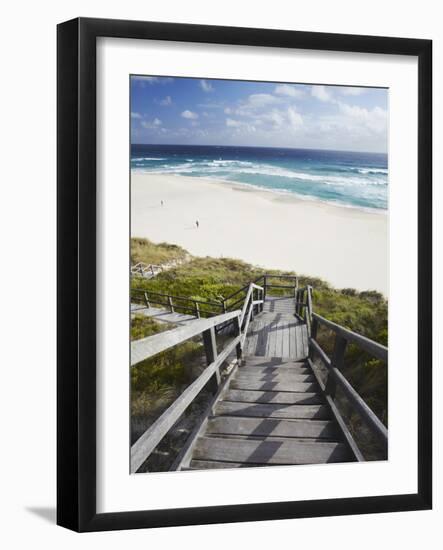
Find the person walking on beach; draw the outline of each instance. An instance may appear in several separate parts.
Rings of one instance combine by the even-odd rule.
[[[196,220],[196,227],[199,228],[199,222],[200,221]]]
[[[161,199],[161,205],[163,208],[164,203],[163,199],[162,201]]]

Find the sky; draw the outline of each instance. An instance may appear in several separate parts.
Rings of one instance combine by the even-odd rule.
[[[131,76],[131,142],[151,144],[223,145],[304,148],[387,153],[388,107],[388,89],[301,84],[145,76]]]

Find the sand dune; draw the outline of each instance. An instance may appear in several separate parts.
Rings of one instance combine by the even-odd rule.
[[[199,178],[133,173],[131,185],[131,235],[148,238],[155,242],[164,241],[181,245],[194,255],[239,258],[264,268],[292,270],[302,274],[321,277],[337,288],[353,287],[359,290],[378,290],[388,297],[388,216],[384,213],[374,213],[356,209],[332,206],[320,202],[300,200],[294,197],[276,194],[230,183]],[[196,227],[196,219],[201,227]]]

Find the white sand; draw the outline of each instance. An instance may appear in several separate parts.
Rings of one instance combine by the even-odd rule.
[[[194,255],[203,256],[239,258],[264,268],[288,270],[325,279],[338,288],[352,287],[360,290],[375,289],[388,296],[388,216],[384,213],[376,213],[350,208],[343,208],[252,189],[240,185],[199,178],[133,173],[131,193],[131,236],[145,237],[157,243],[163,241],[180,245]],[[195,220],[201,224],[196,228]]]

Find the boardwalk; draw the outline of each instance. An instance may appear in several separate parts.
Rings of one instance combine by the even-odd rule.
[[[264,310],[261,314],[254,318],[250,325],[250,329],[247,335],[246,344],[244,349],[245,355],[253,355],[271,357],[287,357],[296,360],[302,360],[306,358],[308,354],[308,338],[306,324],[300,319],[295,316],[295,307],[294,300],[289,299],[285,301],[285,308],[288,303],[293,303],[293,311],[292,315],[288,313],[275,313]]]
[[[251,321],[244,348],[245,357],[242,365],[235,370],[216,399],[207,417],[178,465],[178,469],[235,468],[247,466],[282,465],[349,461],[355,459],[345,443],[308,362],[308,338],[306,324],[295,315],[295,300],[288,298],[270,298],[264,302],[263,311]]]
[[[176,329],[136,341],[131,344],[131,366],[200,334],[203,338],[208,366],[201,374],[131,447],[131,471],[136,472],[209,382],[217,391],[172,466],[173,470],[185,470],[360,461],[364,459],[334,401],[336,386],[340,387],[351,408],[356,411],[387,453],[387,429],[340,372],[348,341],[380,361],[387,362],[387,348],[328,320],[312,311],[312,287],[299,289],[297,279],[294,287],[287,285],[271,285],[266,275],[261,278],[264,287],[258,285],[259,279],[237,292],[233,310],[204,319],[187,318]],[[316,340],[317,328],[320,323],[335,335],[334,357],[330,359]],[[229,325],[234,336],[225,340],[223,349],[217,349],[216,332]],[[318,378],[311,359],[316,355],[327,370],[327,383]],[[268,296],[267,287],[289,289],[293,297]],[[228,361],[232,367],[223,374],[221,369]],[[174,315],[174,311],[162,311],[161,316]]]
[[[197,320],[195,316],[178,312],[172,312],[167,310],[163,308],[147,307],[141,304],[131,303],[131,315],[141,315],[152,318],[157,321],[162,322],[174,324],[181,325],[190,321]]]
[[[180,469],[229,468],[245,466],[282,465],[347,461],[353,458],[340,436],[338,428],[322,395],[309,366],[306,362],[292,362],[282,358],[279,362],[253,356],[246,358],[245,365],[236,372],[213,408],[193,447],[180,465]]]

